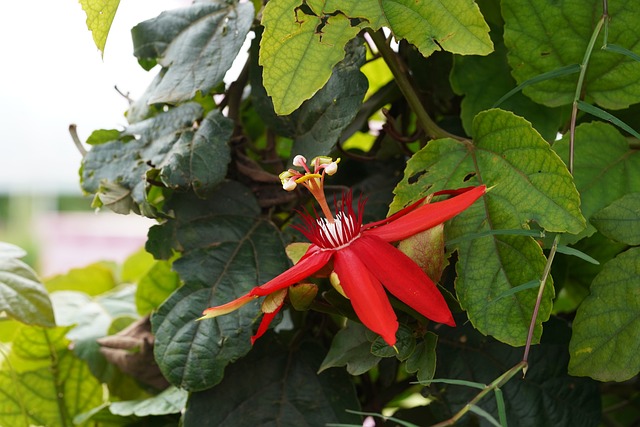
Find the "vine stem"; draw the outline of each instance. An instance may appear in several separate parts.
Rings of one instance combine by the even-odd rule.
[[[570,135],[569,158],[568,170],[572,176],[574,173],[575,126],[576,127],[578,104],[582,94],[587,68],[597,39],[604,25],[605,27],[605,44],[608,30],[605,25],[608,19],[608,0],[603,0],[603,12],[593,32],[588,44],[582,61],[580,65],[580,71],[573,100],[572,113],[570,123]],[[535,323],[537,319],[543,295],[553,260],[555,256],[559,242],[560,234],[557,234],[554,239],[540,282],[539,290],[532,315],[522,361],[527,363],[535,329]],[[526,374],[526,368],[522,371]]]
[[[605,0],[603,8],[605,12],[601,17],[596,26],[593,32],[582,61],[580,65],[580,71],[573,101],[572,112],[570,124],[570,137],[569,160],[568,170],[573,175],[574,165],[575,129],[577,119],[578,101],[581,97],[584,81],[589,60],[596,42],[598,36],[607,18],[606,10],[607,10],[606,0]]]
[[[539,310],[546,285],[548,279],[555,254],[556,254],[559,241],[561,235],[557,234],[554,239],[540,282],[539,289],[530,324],[526,343],[522,361],[526,364],[528,363],[528,358],[534,334],[536,321],[538,316]],[[522,372],[526,375],[527,367],[525,367]]]
[[[429,115],[425,109],[418,95],[407,68],[402,60],[391,48],[382,30],[373,31],[369,28],[367,32],[393,75],[396,83],[404,97],[416,116],[417,122],[427,135],[434,139],[443,138],[452,138],[460,140],[460,137],[450,133],[438,126]]]
[[[453,425],[468,412],[483,398],[489,393],[498,389],[508,382],[514,375],[521,371],[526,371],[527,367],[527,363],[525,361],[521,361],[494,380],[494,381],[487,385],[470,401],[454,415],[450,418],[446,420],[433,425],[431,427],[440,427],[451,426]]]

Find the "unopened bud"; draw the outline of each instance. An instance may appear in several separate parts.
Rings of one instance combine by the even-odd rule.
[[[292,191],[296,188],[297,184],[295,180],[296,179],[291,178],[287,180],[282,182],[283,189],[286,191]]]
[[[303,167],[305,166],[307,162],[305,157],[301,155],[296,155],[293,160],[292,164],[295,166],[299,167]]]
[[[328,175],[332,175],[336,173],[338,168],[337,162],[331,162],[331,163],[327,165],[324,169],[325,173]]]

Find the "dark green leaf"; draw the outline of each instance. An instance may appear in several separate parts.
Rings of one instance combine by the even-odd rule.
[[[576,236],[566,236],[566,242],[572,243],[595,232],[595,228],[590,223],[591,218],[596,212],[609,205],[626,194],[634,192],[640,192],[640,153],[636,150],[631,150],[627,141],[613,126],[603,123],[595,122],[577,126],[575,133],[575,148],[574,175],[576,186],[581,196],[581,206],[582,213],[589,221],[587,228]],[[569,152],[569,135],[560,140],[552,147],[564,161],[568,164]]]
[[[412,330],[406,326],[401,324],[396,333],[397,342],[396,343],[395,348],[390,346],[378,335],[371,345],[371,353],[376,356],[381,358],[396,357],[401,361],[406,360],[414,352],[416,345],[416,341]]]
[[[640,193],[631,193],[617,200],[610,205],[599,211],[594,214],[591,219],[592,224],[604,235],[618,242],[625,243],[629,245],[640,245]]]
[[[607,263],[592,283],[589,296],[584,300],[578,309],[573,325],[573,332],[569,348],[571,355],[569,370],[572,375],[587,376],[603,381],[624,381],[636,375],[640,370],[640,356],[637,350],[637,344],[640,339],[640,268],[640,248],[631,248]]]
[[[255,200],[246,188],[237,183],[228,182],[221,185],[209,200],[204,201],[188,195],[174,196],[167,207],[174,212],[175,218],[160,226],[150,236],[172,236],[163,243],[183,252],[183,256],[173,264],[185,284],[170,296],[152,317],[153,330],[156,336],[155,353],[160,368],[170,382],[189,391],[204,390],[220,382],[226,365],[250,351],[250,338],[253,324],[261,315],[256,303],[251,303],[234,312],[214,319],[197,320],[205,308],[229,302],[287,269],[288,263],[279,232],[271,223],[259,217],[260,210]]]
[[[319,369],[320,373],[329,368],[334,367],[346,366],[347,371],[352,375],[356,376],[365,373],[377,365],[381,358],[371,354],[371,342],[367,337],[367,328],[358,322],[348,321],[346,327],[340,330],[334,337],[330,348]]]
[[[134,53],[143,64],[154,65],[155,60],[167,69],[159,83],[154,87],[153,94],[148,94],[148,103],[166,102],[173,103],[192,99],[198,91],[206,93],[222,81],[225,74],[232,64],[244,42],[254,18],[254,12],[252,3],[200,2],[187,7],[164,12],[156,18],[141,23],[132,29],[134,44]]]
[[[202,197],[211,192],[213,188],[225,178],[227,171],[227,166],[231,159],[229,147],[227,143],[232,134],[233,128],[233,122],[225,117],[217,110],[213,110],[204,119],[195,133],[189,132],[182,133],[180,137],[167,154],[165,159],[160,165],[160,176],[165,184],[171,188],[182,189],[191,187],[198,196]]]
[[[33,270],[26,264],[17,258],[23,256],[24,252],[18,247],[4,243],[0,248],[0,312],[4,311],[10,316],[23,323],[48,327],[55,326],[54,312],[47,292]]]
[[[525,378],[515,376],[501,388],[507,411],[508,425],[523,427],[553,426],[558,427],[595,427],[599,425],[601,407],[597,383],[589,379],[571,377],[567,374],[568,354],[565,343],[570,333],[566,325],[556,320],[547,323],[541,344],[532,348],[529,360],[530,366]],[[437,374],[439,378],[458,379],[484,384],[489,384],[522,359],[522,349],[510,347],[481,336],[466,326],[451,330],[452,335],[441,333],[437,359],[449,361],[438,365]],[[454,412],[466,405],[479,391],[465,386],[447,385],[439,388],[445,393],[439,397],[446,400]],[[494,394],[488,394],[477,405],[498,419],[498,407]],[[458,345],[460,337],[467,341],[463,348]],[[484,421],[480,421],[481,426],[489,425]]]
[[[207,126],[204,131],[194,130],[193,126],[195,121],[201,118],[203,111],[201,106],[195,103],[189,103],[170,110],[153,118],[129,126],[121,135],[120,139],[95,146],[85,156],[82,163],[82,186],[85,191],[95,194],[100,203],[119,213],[129,213],[129,209],[149,215],[153,215],[153,209],[146,200],[147,172],[157,167],[166,170],[181,158],[172,155],[174,146],[197,137],[210,138],[211,127]],[[201,175],[219,180],[218,172],[211,175],[202,171],[202,164],[189,164],[190,169],[186,172],[191,179],[201,179]],[[191,180],[182,183],[184,191],[197,183]],[[206,188],[210,188],[218,182],[206,182],[199,184]],[[208,156],[222,151],[218,148],[205,152]],[[178,185],[172,181],[167,184]],[[196,155],[203,154],[199,150]]]
[[[346,409],[360,409],[349,377],[340,370],[329,370],[317,376],[323,350],[308,342],[295,351],[289,350],[266,337],[258,342],[250,354],[229,367],[222,383],[209,390],[192,394],[189,399],[184,419],[186,425],[198,425],[204,427],[226,425],[237,427],[252,427],[256,426],[271,427],[320,427],[333,422],[354,423],[361,422],[360,417],[347,413]]]
[[[410,373],[416,373],[417,380],[422,383],[432,380],[435,373],[436,367],[436,348],[438,337],[437,335],[431,332],[427,332],[425,335],[423,340],[416,345],[415,350],[406,361],[406,371]]]

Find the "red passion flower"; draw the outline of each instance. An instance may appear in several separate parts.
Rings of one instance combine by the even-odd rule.
[[[312,243],[302,258],[292,267],[276,277],[237,299],[226,304],[206,309],[201,319],[216,317],[233,311],[256,298],[280,292],[315,273],[329,263],[333,261],[332,285],[349,299],[355,312],[364,325],[381,336],[390,346],[395,346],[398,321],[384,289],[413,309],[433,321],[455,326],[453,317],[442,295],[433,282],[414,261],[391,244],[443,223],[466,209],[485,193],[486,186],[469,187],[461,189],[440,191],[433,195],[452,195],[449,199],[432,203],[422,204],[424,198],[383,220],[362,225],[363,200],[359,202],[357,212],[353,210],[351,193],[344,195],[341,203],[336,205],[335,215],[330,211],[325,198],[323,186],[325,175],[333,175],[337,170],[338,162],[326,157],[319,157],[312,160],[313,172],[308,168],[305,157],[295,156],[293,165],[304,168],[304,173],[291,169],[280,174],[284,189],[291,191],[299,184],[306,186],[318,202],[325,217],[315,218],[308,214],[302,214],[304,225],[298,228]],[[284,294],[266,309],[263,304],[264,317],[252,342],[264,333],[284,302]]]

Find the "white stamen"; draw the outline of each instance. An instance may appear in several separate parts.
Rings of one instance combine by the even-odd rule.
[[[337,213],[333,223],[328,222],[326,218],[321,218],[317,219],[317,224],[319,225],[322,236],[326,239],[328,243],[335,247],[339,247],[348,244],[353,240],[354,226],[354,219],[342,212]]]

